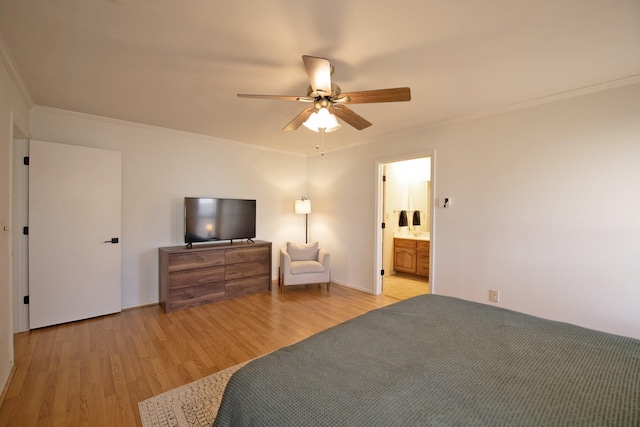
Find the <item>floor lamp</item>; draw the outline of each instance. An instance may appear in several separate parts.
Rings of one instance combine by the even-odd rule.
[[[295,200],[295,214],[305,214],[305,243],[308,243],[308,214],[311,213],[311,201],[304,196],[302,196],[301,200]]]

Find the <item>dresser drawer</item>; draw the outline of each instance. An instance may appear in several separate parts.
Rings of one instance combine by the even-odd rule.
[[[195,268],[199,268],[225,265],[225,250],[217,250],[215,251],[202,251],[185,253],[171,254],[169,255],[168,266],[168,271],[171,272],[185,270],[190,270]]]
[[[265,291],[269,289],[270,279],[268,275],[262,275],[258,276],[250,277],[235,280],[231,280],[226,283],[226,297],[232,297],[249,294],[262,291]]]
[[[195,306],[212,302],[221,299],[225,297],[225,287],[224,282],[212,284],[195,286],[169,290],[166,306],[166,312],[170,312],[179,308]]]
[[[226,258],[226,264],[231,264],[245,262],[250,261],[265,260],[270,258],[270,247],[266,246],[258,246],[254,247],[247,247],[228,249],[227,248],[225,256]]]
[[[220,266],[218,267],[203,268],[192,270],[169,273],[168,278],[168,286],[169,290],[192,286],[203,284],[207,284],[219,282],[223,282],[225,279],[225,266]]]
[[[250,262],[228,265],[226,267],[225,280],[230,280],[266,274],[268,275],[270,268],[270,260],[264,260],[262,261],[258,261]]]

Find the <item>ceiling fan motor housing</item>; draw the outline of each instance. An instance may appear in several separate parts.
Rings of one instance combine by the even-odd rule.
[[[341,89],[338,84],[331,82],[331,94],[324,94],[318,93],[313,90],[312,86],[308,86],[307,91],[307,97],[316,98],[316,102],[321,98],[326,98],[330,99],[338,97],[341,93]]]

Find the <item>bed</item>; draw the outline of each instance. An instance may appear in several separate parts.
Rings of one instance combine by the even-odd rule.
[[[424,426],[491,426],[504,425],[527,426],[640,426],[640,340],[596,331],[569,324],[547,320],[496,307],[443,296],[423,295],[375,310],[248,363],[232,376],[225,390],[214,426]]]

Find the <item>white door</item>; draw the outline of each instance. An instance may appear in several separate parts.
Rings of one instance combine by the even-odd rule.
[[[121,248],[119,240],[121,229],[121,152],[31,140],[29,158],[29,325],[31,329],[99,316],[121,311]]]

